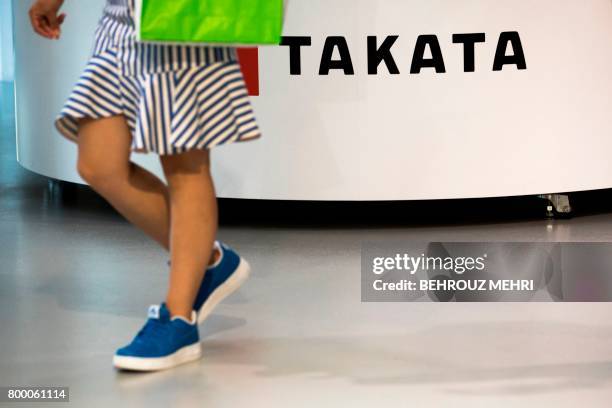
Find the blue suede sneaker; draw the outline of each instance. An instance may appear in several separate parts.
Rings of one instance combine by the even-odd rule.
[[[250,273],[250,268],[249,264],[227,245],[215,241],[215,248],[220,252],[220,256],[216,263],[207,268],[204,278],[200,287],[193,307],[197,314],[197,319],[198,323],[203,322],[217,305],[224,299],[240,287],[248,277]]]
[[[180,317],[170,317],[170,313],[165,304],[153,305],[149,308],[148,319],[146,323],[130,344],[118,350],[113,359],[114,366],[120,369],[142,371],[154,371],[166,369],[185,363],[199,359],[201,355],[201,348],[197,326],[195,312],[193,314],[191,323]]]

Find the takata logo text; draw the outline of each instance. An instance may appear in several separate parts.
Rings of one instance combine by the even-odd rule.
[[[342,72],[346,75],[355,75],[355,67],[353,63],[351,50],[345,37],[339,36],[326,37],[318,71],[319,75],[329,75],[330,71],[336,70]],[[438,37],[434,35],[419,35],[412,53],[412,62],[410,68],[410,74],[419,74],[424,69],[429,68],[433,69],[438,73],[446,73],[446,65],[442,49]],[[397,75],[401,73],[394,56],[394,47],[399,38],[396,34],[382,39],[376,36],[367,36],[367,74],[372,75],[378,75],[381,64],[385,66],[390,74]],[[512,65],[520,69],[527,69],[524,51],[519,33],[515,31],[501,33],[498,39],[496,52],[492,59],[491,65],[493,71],[501,71],[506,65]],[[477,44],[486,42],[486,34],[482,33],[452,34],[452,42],[463,48],[464,61],[463,72],[474,72]],[[312,38],[305,37],[284,37],[281,45],[289,47],[290,69],[291,75],[302,75],[302,48],[312,46]],[[507,52],[511,45],[512,53]]]
[[[451,39],[454,46],[461,47],[463,52],[463,72],[476,72],[476,58],[489,58],[491,71],[501,71],[506,67],[513,67],[519,70],[527,70],[527,63],[524,49],[520,35],[517,31],[505,31],[496,38],[497,43],[494,55],[481,57],[478,51],[478,45],[487,42],[486,33],[473,33],[453,34]],[[367,66],[362,69],[369,75],[378,75],[383,65],[390,75],[400,75],[403,70],[398,65],[395,57],[398,52],[406,53],[411,51],[395,49],[400,38],[397,34],[383,37],[371,36],[366,37]],[[318,75],[328,75],[333,71],[346,75],[356,75],[356,68],[353,62],[352,51],[345,36],[330,36],[325,39],[318,66]],[[427,68],[441,75],[447,72],[447,66],[439,39],[437,35],[419,35],[411,53],[412,58],[408,73],[414,75],[419,74]],[[284,36],[280,45],[288,49],[290,75],[302,75],[302,57],[312,45],[312,36]],[[239,49],[242,66],[251,94],[259,94],[257,58],[257,49]]]

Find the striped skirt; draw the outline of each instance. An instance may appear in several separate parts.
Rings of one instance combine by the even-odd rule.
[[[193,149],[206,149],[223,144],[254,139],[261,136],[234,48],[223,47],[164,45],[146,44],[135,41],[133,14],[133,3],[122,0],[110,0],[107,5],[96,32],[93,54],[55,123],[56,127],[62,135],[73,141],[78,139],[79,120],[86,118],[96,119],[124,115],[132,136],[132,150],[136,152],[153,152],[160,155],[177,154]]]

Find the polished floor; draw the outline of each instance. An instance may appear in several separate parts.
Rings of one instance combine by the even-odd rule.
[[[558,241],[612,241],[612,203],[610,192],[576,195],[577,215],[570,220],[545,220],[540,200],[522,199],[382,205],[333,205],[248,203],[222,200],[220,238],[237,247],[255,269],[249,283],[219,307],[202,328],[204,359],[168,372],[145,374],[118,373],[111,366],[112,352],[127,341],[143,323],[147,306],[162,299],[167,279],[166,255],[141,233],[130,226],[87,188],[49,188],[45,178],[26,172],[16,164],[14,152],[14,126],[10,110],[10,89],[3,83],[0,154],[0,386],[70,386],[71,407],[342,407],[608,407],[612,398],[612,304],[508,304],[360,303],[360,244],[371,239]],[[245,205],[258,211],[244,214]]]

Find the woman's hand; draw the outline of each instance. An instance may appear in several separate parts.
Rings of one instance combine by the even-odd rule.
[[[50,39],[59,39],[61,32],[61,25],[66,17],[65,14],[59,14],[59,10],[65,0],[36,0],[32,5],[29,11],[30,22],[35,32],[44,37]]]

